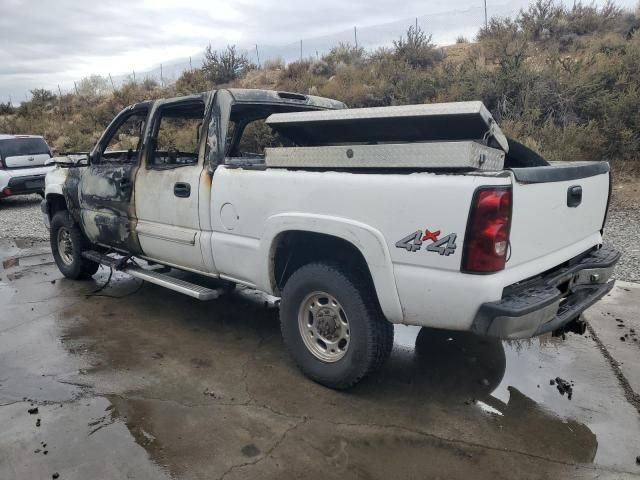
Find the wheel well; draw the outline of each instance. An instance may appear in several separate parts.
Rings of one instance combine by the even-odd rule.
[[[366,277],[366,281],[373,287],[373,281],[366,261],[361,251],[352,243],[336,236],[304,231],[290,231],[279,234],[274,243],[272,266],[272,283],[275,287],[274,291],[279,295],[292,274],[301,266],[314,261],[327,261],[349,266],[355,269]]]
[[[63,195],[57,194],[50,194],[46,196],[49,219],[51,218],[59,211],[63,210],[67,210],[67,206],[66,201]]]

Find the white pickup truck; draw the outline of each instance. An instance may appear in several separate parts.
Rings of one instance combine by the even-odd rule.
[[[122,111],[110,124],[92,151],[83,157],[56,159],[57,168],[46,176],[46,196],[42,206],[56,263],[63,274],[72,279],[89,278],[101,264],[206,301],[218,296],[220,289],[204,287],[183,271],[251,287],[281,298],[280,311],[283,340],[302,371],[314,380],[334,388],[348,388],[380,366],[393,348],[393,323],[470,331],[503,338],[527,338],[547,332],[585,331],[579,315],[612,288],[611,273],[620,253],[601,244],[611,185],[607,162],[549,163],[519,143],[506,138],[481,102],[472,102],[361,109],[349,109],[335,100],[284,92],[225,89],[199,95],[135,104]]]

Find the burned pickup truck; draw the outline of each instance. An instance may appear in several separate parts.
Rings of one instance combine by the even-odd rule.
[[[549,332],[584,329],[579,315],[612,288],[611,274],[620,254],[601,244],[611,186],[607,162],[550,163],[517,142],[506,138],[482,102],[472,102],[352,109],[335,100],[284,92],[226,89],[193,96],[135,104],[122,111],[108,127],[91,153],[80,159],[61,158],[46,179],[46,196],[42,206],[56,263],[66,277],[78,279],[91,277],[101,264],[201,300],[215,299],[221,292],[188,279],[185,271],[257,289],[281,298],[280,313],[283,341],[304,373],[316,381],[333,388],[348,388],[380,366],[393,347],[393,323],[470,331],[503,338],[525,338]]]

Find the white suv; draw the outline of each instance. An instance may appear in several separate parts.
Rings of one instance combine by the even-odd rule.
[[[0,134],[0,198],[21,194],[37,193],[44,194],[44,176],[55,167],[51,165],[45,165],[53,155],[43,136],[27,135],[12,135]]]

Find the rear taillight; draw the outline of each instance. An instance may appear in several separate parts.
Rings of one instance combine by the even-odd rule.
[[[504,269],[509,248],[509,240],[512,206],[512,190],[510,186],[501,187],[480,187],[475,191],[473,199],[465,237],[462,265],[462,270],[471,273],[490,273]]]

